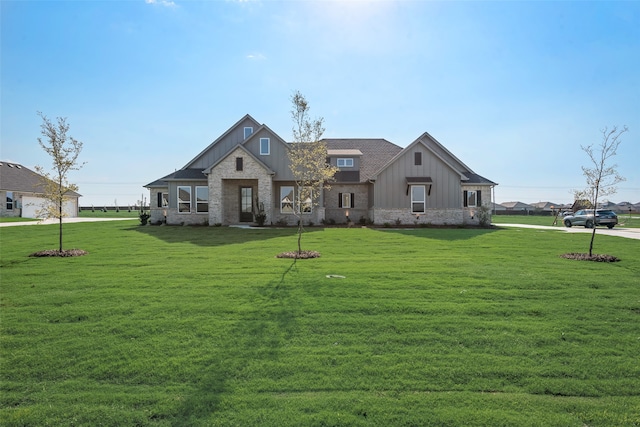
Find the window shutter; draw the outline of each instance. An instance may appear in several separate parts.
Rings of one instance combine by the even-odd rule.
[[[482,205],[481,196],[481,192],[479,189],[477,192],[477,197],[476,204],[478,207]]]
[[[163,198],[163,194],[162,192],[158,192],[157,195],[157,207],[160,208],[164,206],[162,206]]]
[[[468,193],[465,189],[465,191],[463,191],[463,205],[464,207],[468,207]]]
[[[354,200],[356,198],[354,197],[355,193],[350,193],[350,207],[352,208],[356,207],[355,206]]]
[[[339,195],[339,208],[340,208],[344,207],[342,205],[342,193],[337,194]]]

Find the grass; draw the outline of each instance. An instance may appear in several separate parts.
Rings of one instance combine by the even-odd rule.
[[[0,228],[2,291],[0,417],[5,425],[296,426],[300,425],[419,426],[635,426],[640,425],[640,246],[637,241],[602,235],[596,238],[595,252],[616,255],[623,261],[611,264],[570,261],[558,255],[587,249],[589,235],[525,229],[313,229],[304,235],[303,248],[321,251],[322,258],[295,262],[274,255],[295,247],[295,229],[240,229],[212,227],[140,227],[133,221],[66,225],[65,246],[84,249],[90,254],[75,259],[29,258],[28,253],[56,246],[56,226]]]
[[[547,216],[531,215],[527,216],[523,215],[492,215],[492,223],[499,225],[500,224],[510,223],[534,225],[553,226],[554,216]],[[619,227],[634,228],[640,228],[640,215],[636,214],[631,215],[625,214],[618,215]],[[558,217],[557,227],[564,227],[561,217]]]
[[[30,222],[39,221],[36,219],[18,217],[0,217],[0,223],[20,222]]]

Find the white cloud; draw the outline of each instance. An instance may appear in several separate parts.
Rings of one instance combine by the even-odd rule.
[[[250,54],[249,54],[245,57],[249,60],[258,61],[262,61],[267,59],[266,56],[261,53],[252,53]]]
[[[167,7],[177,7],[177,5],[175,2],[168,0],[145,0],[145,4],[159,5]]]

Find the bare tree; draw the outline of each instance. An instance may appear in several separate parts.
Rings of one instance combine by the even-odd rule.
[[[64,204],[69,198],[69,193],[77,191],[78,187],[68,181],[68,175],[70,171],[80,169],[85,163],[78,164],[77,160],[83,146],[81,142],[67,135],[70,127],[65,118],[58,117],[56,123],[51,122],[42,112],[37,113],[42,118],[41,133],[44,138],[38,138],[39,145],[51,157],[52,163],[51,173],[40,166],[36,166],[37,172],[43,176],[42,185],[45,202],[36,214],[41,218],[57,218],[59,222],[59,252],[63,253],[63,233],[62,220],[66,213],[63,208]]]
[[[300,92],[296,91],[291,97],[292,107],[291,116],[294,123],[293,132],[293,142],[290,146],[289,155],[290,166],[295,182],[294,212],[298,219],[298,254],[302,254],[301,245],[301,237],[304,230],[303,225],[302,214],[309,213],[316,207],[323,189],[329,188],[327,182],[331,180],[338,169],[327,163],[327,148],[325,142],[321,140],[324,131],[323,118],[310,119],[309,114],[310,108],[308,102]]]
[[[588,200],[592,206],[594,215],[593,227],[589,249],[589,257],[593,256],[593,244],[596,232],[596,214],[599,197],[608,196],[617,193],[617,184],[625,180],[617,171],[617,164],[610,165],[609,162],[617,153],[617,149],[622,141],[620,136],[629,130],[625,125],[620,129],[615,125],[612,129],[605,128],[601,130],[602,136],[602,141],[598,144],[593,144],[580,147],[588,155],[590,162],[590,167],[582,166],[583,175],[586,177],[586,189],[574,192],[576,200]]]

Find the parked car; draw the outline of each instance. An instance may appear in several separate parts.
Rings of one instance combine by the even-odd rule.
[[[594,218],[593,209],[583,209],[585,210],[580,210],[569,216],[565,216],[563,221],[565,226],[569,227],[582,225],[586,228],[594,228]],[[597,210],[595,216],[595,226],[606,226],[611,229],[619,222],[617,216],[612,210]]]

